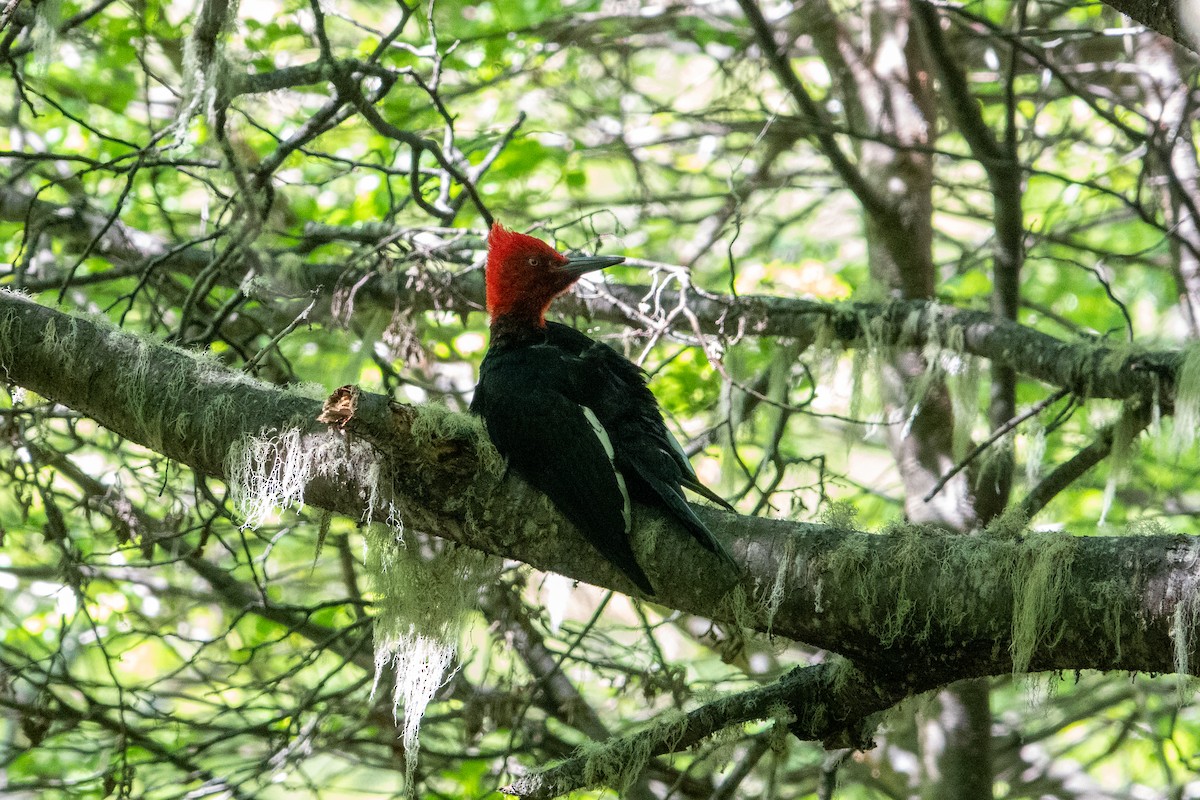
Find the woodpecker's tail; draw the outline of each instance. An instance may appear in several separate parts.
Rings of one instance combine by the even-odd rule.
[[[722,497],[712,490],[698,481],[685,476],[681,480],[681,485],[693,492],[719,505],[728,511],[736,513],[736,509]]]
[[[741,569],[721,543],[695,514],[679,488],[653,476],[644,475],[639,475],[661,500],[675,517],[701,545],[718,556],[736,573],[740,573]]]
[[[609,560],[631,581],[646,595],[652,597],[656,596],[655,588],[646,574],[633,556],[632,548],[627,545],[616,550],[609,548],[596,548]]]

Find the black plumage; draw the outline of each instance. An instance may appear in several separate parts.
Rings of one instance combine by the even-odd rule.
[[[636,559],[630,541],[630,500],[665,508],[702,544],[736,570],[732,559],[688,504],[682,490],[685,486],[729,507],[725,502],[700,484],[687,458],[666,427],[643,370],[609,347],[570,327],[543,320],[546,307],[584,272],[620,262],[616,257],[566,258],[538,240],[495,226],[490,237],[487,283],[492,336],[470,409],[483,418],[490,438],[515,472],[548,496],[599,552],[648,595],[655,589]]]

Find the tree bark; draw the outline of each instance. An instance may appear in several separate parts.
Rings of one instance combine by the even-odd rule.
[[[781,598],[773,616],[752,599],[748,612],[721,589],[712,557],[669,521],[639,507],[636,546],[660,590],[658,603],[750,627],[843,653],[863,669],[939,682],[1010,672],[1017,652],[1032,670],[1118,669],[1150,672],[1195,671],[1200,548],[1183,536],[1073,537],[1066,534],[957,536],[903,526],[883,535],[698,509],[698,513],[734,553],[744,572],[735,582],[750,596],[780,580]],[[495,452],[476,420],[432,406],[393,406],[384,398],[364,393],[344,429],[316,422],[322,402],[249,379],[202,356],[135,337],[100,322],[55,312],[13,292],[0,292],[0,362],[9,380],[90,417],[109,429],[210,476],[230,478],[230,451],[248,438],[296,430],[298,447],[323,455],[292,499],[360,518],[369,506],[382,519],[388,502],[408,526],[601,586],[629,590],[618,573],[592,551],[546,500],[512,478],[501,479]],[[278,443],[260,450],[262,470],[283,454]],[[353,467],[366,458],[369,470]]]

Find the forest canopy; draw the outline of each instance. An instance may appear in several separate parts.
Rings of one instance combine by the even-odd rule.
[[[15,798],[621,797],[626,798],[1200,798],[1200,639],[1200,259],[1197,58],[1186,4],[978,2],[505,2],[12,0],[0,4],[0,424],[0,793]],[[649,598],[594,550],[556,507],[508,469],[468,407],[489,337],[483,278],[489,228],[497,221],[575,254],[623,255],[625,263],[587,276],[550,313],[638,363],[699,478],[736,511],[698,500],[693,510],[734,557],[733,575],[660,509],[635,506],[631,545],[658,592]]]

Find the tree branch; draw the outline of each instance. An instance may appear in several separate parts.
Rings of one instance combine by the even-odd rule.
[[[904,525],[884,536],[698,508],[701,517],[734,553],[743,571],[738,592],[725,596],[734,577],[722,575],[716,560],[669,521],[639,506],[634,544],[665,605],[839,651],[863,669],[916,670],[938,681],[1008,672],[1016,650],[1031,669],[1121,669],[1170,673],[1176,669],[1176,643],[1184,643],[1183,664],[1194,664],[1195,601],[1200,551],[1189,537],[954,536]],[[291,498],[352,516],[395,514],[410,527],[602,586],[628,591],[626,583],[542,497],[513,478],[502,478],[501,464],[477,421],[436,406],[392,406],[386,398],[365,393],[342,431],[316,422],[319,401],[257,382],[184,350],[158,345],[84,318],[73,318],[8,292],[0,293],[0,364],[9,380],[90,416],[110,429],[207,474],[230,479],[230,451],[249,458],[246,438],[296,430],[291,451],[282,441],[264,442],[249,470],[269,470],[271,458],[300,457],[311,465]],[[752,600],[749,613],[735,599],[779,582],[773,615]],[[1031,593],[1027,582],[1049,574],[1061,576],[1056,603]],[[1052,611],[1030,623],[1020,622],[1034,600]]]
[[[778,717],[797,737],[827,742],[827,747],[869,746],[870,731],[862,728],[869,715],[888,708],[906,695],[908,688],[903,681],[879,682],[868,678],[840,660],[812,666],[795,668],[770,685],[723,697],[677,718],[659,720],[642,731],[630,734],[542,771],[517,780],[499,791],[528,800],[545,800],[596,785],[596,762],[627,761],[681,751],[726,728],[750,721]]]
[[[568,295],[556,303],[557,312],[641,327],[656,310],[687,306],[689,313],[653,326],[687,336],[697,331],[708,335],[789,337],[811,342],[823,326],[834,342],[845,346],[874,345],[922,348],[933,336],[945,348],[955,347],[961,336],[962,352],[1013,368],[1023,375],[1086,397],[1116,399],[1151,399],[1158,391],[1168,412],[1173,403],[1174,377],[1184,356],[1178,351],[1112,347],[1100,342],[1069,342],[987,313],[920,301],[838,303],[760,295],[734,296],[664,289],[642,285],[607,284],[597,296]],[[396,307],[464,313],[483,310],[484,287],[482,270],[451,272],[428,268],[404,283],[370,271],[348,273],[343,263],[307,263],[301,271],[266,256],[256,271],[273,280],[283,293],[295,294],[323,287],[325,301],[313,310],[314,318],[329,319],[333,287],[349,283],[355,286],[354,308],[391,313]],[[114,270],[114,277],[139,273],[147,261],[190,275],[198,274],[212,263],[210,253],[197,247],[171,246],[163,239],[116,222],[106,229],[103,215],[32,198],[17,191],[0,189],[0,220],[30,220],[30,225],[55,226],[73,246],[82,247],[93,237],[101,237],[94,251],[131,268]],[[413,252],[412,259],[432,258],[453,263],[471,263],[483,238],[463,238],[459,230],[440,248]],[[364,242],[395,234],[392,228],[362,230]],[[650,312],[640,310],[648,297],[655,300]],[[36,288],[58,287],[56,279]],[[648,262],[630,261],[633,266],[655,266]],[[240,282],[242,272],[230,269]]]
[[[1105,4],[1136,21],[1193,51],[1197,51],[1197,42],[1185,36],[1177,16],[1181,3],[1162,0],[1105,0]],[[1192,31],[1193,36],[1198,32]]]
[[[794,100],[801,113],[812,128],[812,134],[837,173],[869,214],[881,220],[890,220],[896,216],[894,209],[870,186],[856,165],[849,160],[835,137],[831,126],[820,108],[810,95],[792,68],[785,49],[777,44],[773,33],[755,0],[737,0],[754,32],[755,38],[777,79]]]

